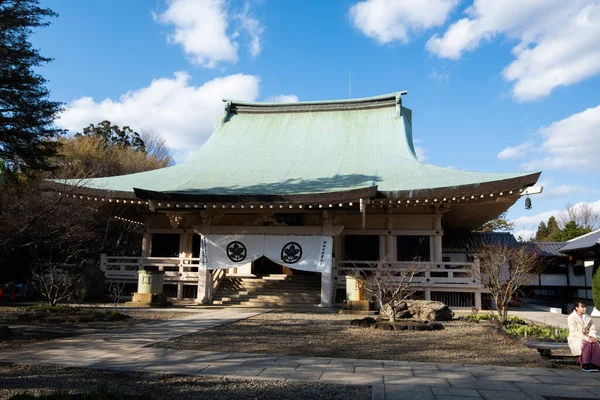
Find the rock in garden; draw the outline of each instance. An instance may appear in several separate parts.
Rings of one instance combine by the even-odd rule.
[[[0,339],[3,339],[13,337],[13,333],[8,326],[0,326]]]
[[[430,323],[429,325],[432,329],[433,330],[442,330],[444,329],[444,325],[440,323]]]
[[[377,324],[376,327],[376,329],[385,330],[394,330],[394,327],[392,325],[388,324]]]
[[[434,330],[429,325],[425,324],[417,324],[419,325],[415,325],[415,330],[418,331],[429,331]]]
[[[372,325],[375,324],[375,321],[372,321],[365,318],[365,319],[362,320],[360,324],[361,327],[368,328]]]
[[[404,319],[409,318],[412,316],[405,301],[402,301],[396,309],[396,312],[395,319]],[[389,315],[391,313],[391,309],[387,303],[384,307],[384,311],[385,315]]]
[[[446,321],[450,320],[454,317],[454,313],[450,310],[448,306],[442,302],[425,300],[407,300],[406,302],[409,311],[415,319],[423,321]]]

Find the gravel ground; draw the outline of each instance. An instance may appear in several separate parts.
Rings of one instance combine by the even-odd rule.
[[[17,394],[43,395],[57,391],[75,393],[96,391],[100,385],[112,393],[144,395],[152,399],[214,399],[218,400],[273,399],[316,399],[345,400],[349,399],[366,400],[371,399],[371,387],[267,380],[235,380],[219,378],[119,372],[72,368],[62,368],[42,366],[25,366],[0,363],[0,400],[5,400]]]
[[[41,327],[39,329],[31,326],[23,327],[16,327],[12,329],[13,337],[7,338],[0,338],[0,350],[7,348],[11,348],[65,337],[73,336],[85,332],[81,329],[111,329],[123,327],[160,320],[177,318],[190,314],[188,312],[165,310],[133,309],[118,309],[119,312],[129,315],[129,319],[121,321],[81,322],[40,323],[35,321],[28,322],[28,324]],[[0,325],[15,325],[19,324],[12,318],[19,307],[14,307],[0,306]],[[112,311],[112,309],[102,308],[98,308],[99,311]]]
[[[155,347],[196,350],[297,355],[348,358],[467,364],[531,367],[538,367],[539,356],[537,351],[509,341],[502,336],[480,325],[456,320],[442,323],[446,329],[439,331],[387,331],[350,327],[350,320],[358,317],[349,315],[281,312],[271,312],[219,327],[155,344]]]

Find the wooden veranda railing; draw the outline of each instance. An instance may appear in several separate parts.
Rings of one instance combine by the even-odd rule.
[[[478,271],[479,265],[477,261],[473,262],[384,262],[384,268],[391,272],[397,272],[401,274],[404,271],[415,270],[419,271],[411,281],[424,287],[440,287],[444,286],[451,287],[483,287],[475,277],[479,275]],[[379,261],[340,261],[336,263],[337,265],[337,275],[342,280],[347,275],[359,273],[366,273],[377,270]]]

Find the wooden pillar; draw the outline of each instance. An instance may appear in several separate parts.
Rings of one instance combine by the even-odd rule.
[[[442,234],[441,236],[442,228],[441,222],[442,216],[440,215],[434,215],[433,220],[433,224],[432,229],[437,232],[432,238],[432,242],[433,244],[432,249],[433,251],[431,255],[431,259],[433,262],[440,263],[442,260]]]
[[[431,253],[431,262],[437,263],[441,263],[442,259],[442,235],[441,237],[442,227],[441,223],[442,215],[440,214],[434,214],[432,224],[432,229],[435,231],[433,236],[431,236],[431,247],[430,245]],[[431,289],[427,288],[425,291],[425,300],[431,300]],[[429,271],[426,275],[429,276]]]
[[[197,298],[195,302],[198,304],[209,304],[212,299],[212,274],[208,267],[209,266],[205,266],[199,265],[198,272],[198,291]],[[202,226],[202,232],[206,233],[210,232],[210,209],[201,212]],[[202,253],[200,256],[202,257]]]
[[[183,259],[191,257],[192,249],[192,242],[193,232],[188,232],[186,231],[180,235],[180,239],[179,256],[180,259],[179,264],[179,276],[183,276],[184,268],[188,266],[189,262]],[[177,300],[183,300],[183,282],[177,282]]]
[[[332,264],[330,269],[321,273],[321,300],[320,307],[332,307],[333,281],[333,256],[332,259]],[[330,212],[325,209],[322,213],[322,236],[332,236],[332,217]]]
[[[142,257],[150,257],[151,252],[152,238],[152,234],[149,233],[145,231],[143,234],[142,247]]]
[[[344,290],[346,281],[345,277],[340,275],[338,267],[338,261],[344,261],[342,256],[343,252],[342,248],[343,246],[343,237],[338,235],[339,236],[333,236],[332,241],[332,267],[333,281],[332,298],[332,302],[335,302],[336,293],[336,289],[340,289],[340,285],[344,285]]]
[[[385,259],[390,262],[395,262],[396,260],[397,251],[396,240],[396,236],[388,234],[385,238]],[[394,229],[394,217],[392,213],[393,210],[392,207],[388,207],[388,213],[386,219],[386,228],[389,232]]]
[[[477,289],[474,294],[475,298],[475,307],[477,307],[480,311],[482,308],[482,294],[481,289]],[[475,257],[473,265],[473,270],[474,276],[479,277],[481,276],[480,271],[480,265],[479,258]],[[481,281],[477,283],[481,284]]]

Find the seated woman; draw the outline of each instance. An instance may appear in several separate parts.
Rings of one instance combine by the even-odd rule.
[[[568,343],[573,355],[577,355],[583,371],[588,372],[600,372],[600,346],[597,341],[596,336],[596,330],[591,317],[585,313],[586,309],[586,304],[582,301],[576,301],[574,304],[575,307],[572,313],[569,315],[567,320],[569,329]]]

